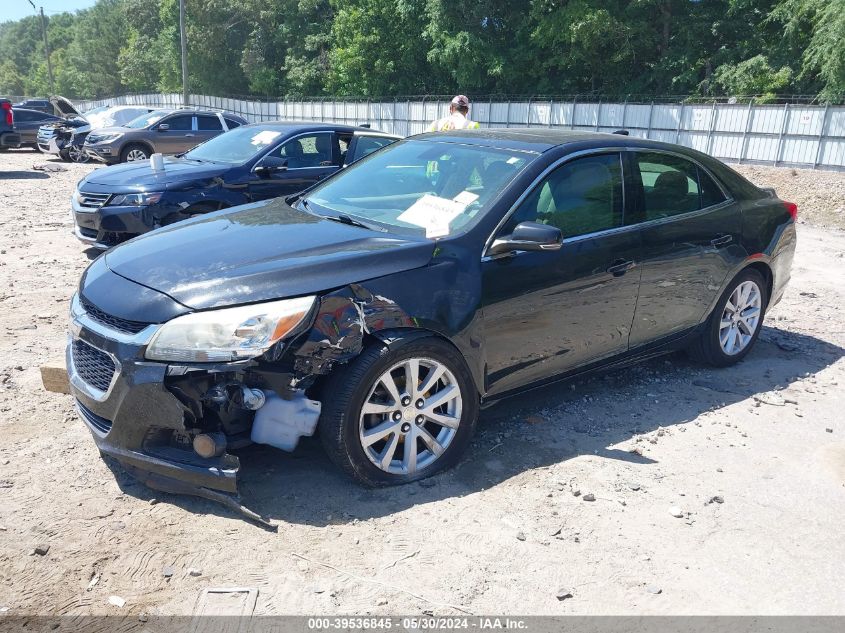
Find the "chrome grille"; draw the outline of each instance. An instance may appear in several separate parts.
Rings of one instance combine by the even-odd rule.
[[[108,390],[116,369],[115,363],[108,354],[80,340],[73,340],[72,345],[72,360],[75,371],[84,382],[98,390],[104,392]]]
[[[78,203],[81,207],[94,209],[99,208],[107,201],[111,194],[105,193],[91,193],[82,191],[78,191],[76,195]]]
[[[37,140],[46,144],[55,134],[55,128],[43,126],[39,128],[37,135]]]
[[[125,333],[136,334],[147,327],[149,323],[130,320],[121,318],[107,313],[101,310],[80,296],[80,302],[88,317],[92,320],[111,329]]]
[[[80,413],[85,421],[96,430],[105,436],[111,429],[112,425],[112,421],[97,415],[91,411],[78,400],[76,400],[76,404]]]

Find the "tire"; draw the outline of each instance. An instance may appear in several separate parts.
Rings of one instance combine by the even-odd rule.
[[[394,341],[390,346],[375,344],[368,347],[352,362],[333,371],[323,386],[323,407],[319,424],[321,440],[330,459],[357,482],[371,487],[403,484],[425,478],[455,464],[469,445],[478,419],[479,401],[477,392],[463,357],[448,343],[434,336]],[[432,370],[444,368],[432,387],[417,396],[417,400],[450,394],[458,387],[458,397],[444,400],[447,404],[418,408],[416,400],[399,407],[382,380],[388,371],[396,378],[393,385],[399,397],[406,396],[404,363],[411,360],[418,361],[418,387],[428,387],[425,383]],[[381,426],[383,432],[374,434],[383,438],[364,446],[363,432]],[[405,448],[408,436],[412,438],[416,449],[413,459]],[[365,402],[371,408],[382,408],[384,412],[361,414]],[[448,425],[437,424],[426,413],[436,416]],[[384,428],[393,428],[392,432],[384,432]],[[389,453],[394,459],[384,460]],[[436,446],[443,452],[435,454]],[[434,446],[428,438],[436,440]]]
[[[704,330],[696,342],[690,347],[690,353],[693,358],[717,367],[727,367],[740,361],[750,352],[757,340],[762,327],[768,302],[767,287],[763,276],[754,269],[746,269],[734,278],[721,296],[707,322]],[[754,313],[754,305],[743,308],[740,313],[749,316],[733,318],[735,313],[728,309],[729,300],[738,301],[734,294],[741,286],[745,289],[753,290],[748,297],[750,304],[756,304],[757,316],[756,321],[749,317]],[[739,334],[739,338],[732,336],[733,329]]]
[[[67,150],[68,154],[68,159],[72,162],[80,164],[84,164],[90,161],[90,156],[82,150],[74,147]]]
[[[72,162],[69,153],[70,152],[66,149],[61,149],[58,154],[61,160],[65,162]]]
[[[120,155],[120,162],[128,162],[145,160],[149,158],[151,154],[150,150],[146,146],[136,143],[132,143],[122,149]],[[133,159],[129,157],[133,155]]]

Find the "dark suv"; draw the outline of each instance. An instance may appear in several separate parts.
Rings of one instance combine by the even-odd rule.
[[[13,110],[11,101],[4,98],[0,98],[0,150],[4,150],[13,147],[19,147],[21,143],[21,136],[15,131]]]
[[[179,154],[224,132],[247,123],[243,117],[230,113],[211,110],[177,109],[159,109],[139,117],[122,127],[103,128],[89,134],[84,145],[85,152],[94,159],[110,164],[148,159],[153,153],[170,154]]]

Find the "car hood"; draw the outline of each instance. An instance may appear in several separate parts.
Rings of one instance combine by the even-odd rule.
[[[116,165],[103,169],[96,170],[86,177],[85,182],[97,185],[123,189],[154,190],[165,190],[186,182],[217,177],[226,172],[231,166],[212,163],[202,163],[168,156],[164,161],[164,171],[154,171],[150,165],[150,161],[140,161]]]
[[[79,112],[70,101],[59,95],[48,98],[55,111],[58,115],[67,117],[80,116]]]
[[[291,208],[281,198],[209,214],[138,237],[108,252],[105,261],[110,270],[127,279],[160,292],[193,309],[206,309],[317,293],[349,284],[425,266],[431,259],[436,244],[426,238],[395,235],[334,222]]]

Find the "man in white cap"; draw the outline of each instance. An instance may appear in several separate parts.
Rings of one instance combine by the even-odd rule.
[[[445,131],[464,129],[480,129],[479,123],[472,121],[468,119],[469,105],[469,99],[464,95],[457,95],[450,102],[450,115],[434,121],[427,129],[428,132]]]

